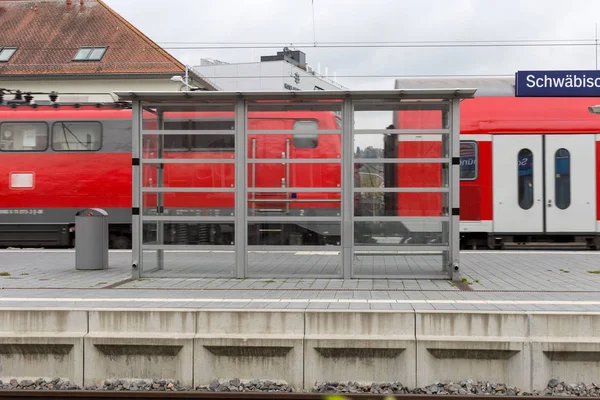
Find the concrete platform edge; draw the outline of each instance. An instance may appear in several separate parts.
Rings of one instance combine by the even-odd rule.
[[[543,389],[552,377],[568,383],[591,383],[600,373],[600,312],[590,313],[503,311],[338,310],[150,309],[135,309],[1,308],[0,313],[0,380],[62,377],[80,386],[101,384],[105,379],[174,379],[191,386],[207,385],[215,379],[224,380],[238,378],[244,381],[256,379],[286,382],[298,389],[311,389],[322,381],[399,382],[410,388],[442,382],[472,379],[502,383],[527,391]]]

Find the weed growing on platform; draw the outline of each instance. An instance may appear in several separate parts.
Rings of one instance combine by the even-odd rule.
[[[588,273],[593,274],[600,274],[600,270],[591,270],[587,271]]]
[[[8,272],[0,272],[0,276],[4,277],[8,276],[10,276],[12,275]]]

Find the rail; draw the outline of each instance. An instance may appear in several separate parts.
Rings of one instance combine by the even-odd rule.
[[[139,391],[114,391],[102,390],[98,391],[88,390],[59,390],[55,391],[43,390],[0,390],[0,400],[10,400],[14,399],[25,400],[37,400],[46,398],[75,399],[159,399],[163,400],[168,399],[236,400],[264,399],[269,400],[326,400],[331,396],[336,396],[336,399],[391,399],[414,400],[438,400],[442,399],[453,400],[487,400],[498,395],[475,395],[471,394],[465,395],[442,394],[438,395],[418,394],[386,394],[364,393],[287,393],[249,392],[245,393],[227,392],[197,392],[193,391],[165,392]],[[577,397],[575,396],[561,396],[517,395],[511,396],[501,395],[503,400],[521,400],[525,397],[534,397],[538,400],[554,400],[558,397]],[[600,397],[585,397],[592,400],[600,398]]]

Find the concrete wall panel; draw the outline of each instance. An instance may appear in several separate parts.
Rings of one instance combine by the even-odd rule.
[[[419,372],[417,376],[417,386],[425,386],[437,382],[460,381],[470,379],[503,383],[528,390],[530,386],[530,350],[528,338],[528,324],[527,315],[522,313],[462,312],[416,312],[417,368]]]
[[[551,379],[556,379],[560,382],[571,383],[587,383],[596,382],[600,374],[600,313],[573,314],[561,313],[534,313],[530,315],[531,324],[532,360],[532,384],[534,389],[543,390]]]
[[[340,312],[307,311],[305,315],[306,326],[304,371],[306,388],[311,388],[323,381],[355,381],[360,383],[383,382],[400,382],[406,386],[414,386],[416,379],[415,363],[414,316],[413,312],[359,311],[338,311]]]
[[[297,389],[303,386],[302,373],[304,321],[302,312],[237,311],[221,310],[217,311],[199,311],[198,316],[194,350],[195,362],[195,385],[207,385],[216,378],[221,382],[237,378],[246,381],[257,379],[288,383]]]
[[[182,385],[193,385],[193,339],[195,327],[195,313],[191,311],[160,309],[162,310],[135,310],[89,311],[89,333],[85,339],[85,385],[99,384],[106,379],[140,380],[161,379],[170,379],[179,380]]]
[[[0,380],[6,381],[14,378],[20,380],[26,379],[35,380],[39,378],[68,380],[77,385],[83,385],[83,338],[87,331],[87,312],[83,311],[55,310],[43,310],[5,309],[0,311]]]

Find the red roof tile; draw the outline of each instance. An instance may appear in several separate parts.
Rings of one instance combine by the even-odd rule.
[[[144,73],[181,73],[186,67],[144,35],[100,0],[71,0],[70,11],[66,11],[68,0],[0,0],[0,47],[19,47],[8,63],[0,63],[0,75],[48,75]],[[100,62],[88,61],[79,62],[72,61],[81,46],[109,46]]]

